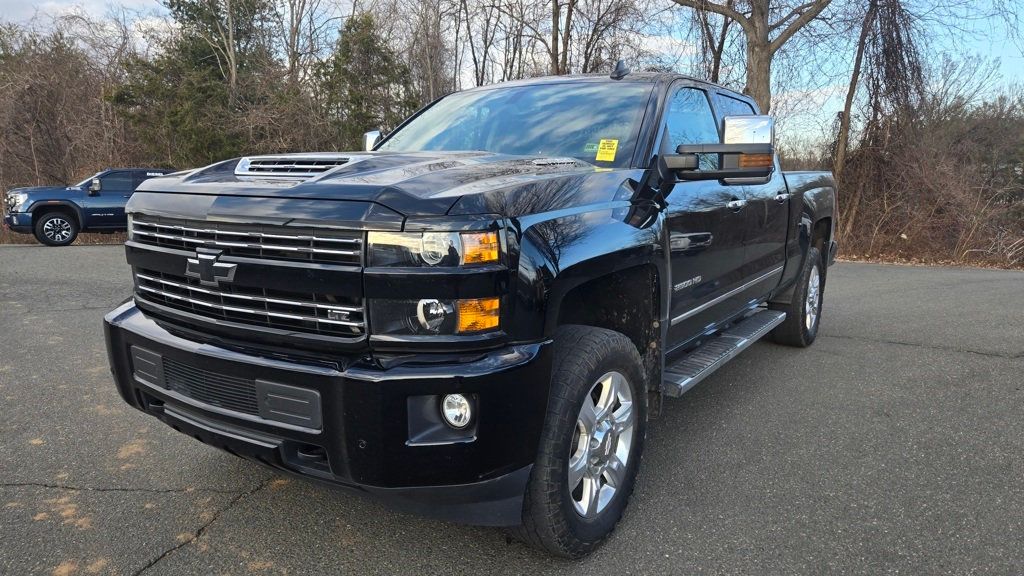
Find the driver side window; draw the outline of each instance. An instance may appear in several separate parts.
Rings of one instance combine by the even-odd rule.
[[[132,178],[130,173],[124,172],[116,172],[105,175],[101,179],[103,192],[130,192],[132,189]]]
[[[721,141],[718,129],[706,92],[700,89],[689,87],[681,87],[670,97],[665,114],[665,141],[668,146],[664,153],[673,153],[680,144],[715,144]],[[701,169],[717,169],[718,161],[717,155],[704,154],[700,158]]]

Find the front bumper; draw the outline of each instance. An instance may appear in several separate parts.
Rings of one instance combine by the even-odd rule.
[[[175,334],[128,302],[107,315],[104,324],[110,363],[120,395],[129,404],[206,443],[275,468],[380,496],[392,504],[422,514],[470,524],[506,526],[520,523],[523,496],[543,426],[550,374],[551,346],[544,343],[512,346],[466,358],[452,358],[433,364],[428,356],[383,369],[365,360],[332,363],[273,358],[196,342]],[[430,422],[437,414],[431,399],[450,393],[461,393],[476,399],[478,416],[467,432],[453,435]]]
[[[5,226],[15,232],[22,233],[32,233],[32,213],[14,213],[5,214],[3,221]]]

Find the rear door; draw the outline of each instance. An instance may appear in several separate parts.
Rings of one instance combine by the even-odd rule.
[[[670,248],[670,263],[672,276],[669,337],[669,346],[673,348],[687,343],[742,307],[736,298],[736,288],[743,283],[744,245],[744,214],[730,207],[728,203],[742,199],[743,191],[716,181],[696,181],[678,183],[668,198],[667,220]],[[673,150],[680,144],[703,144],[720,142],[720,132],[709,101],[710,94],[702,88],[684,81],[674,84],[670,89],[663,116],[661,147],[663,153]],[[712,164],[717,163],[717,157],[705,154],[700,161]]]
[[[751,280],[750,293],[744,295],[749,299],[755,299],[765,295],[781,276],[785,258],[785,247],[789,217],[789,194],[781,171],[776,160],[776,166],[770,180],[744,184],[734,181],[729,181],[736,194],[741,195],[748,203],[742,210],[744,234],[744,262],[743,276]],[[722,92],[716,92],[713,99],[718,117],[720,127],[724,127],[724,117],[729,116],[746,116],[755,114],[754,107],[748,102]]]

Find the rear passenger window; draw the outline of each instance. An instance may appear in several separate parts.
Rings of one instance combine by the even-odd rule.
[[[665,115],[667,140],[669,146],[667,152],[672,154],[680,144],[713,144],[720,143],[720,135],[706,93],[700,89],[685,87],[678,90],[671,98]],[[702,169],[717,169],[717,155],[701,155]]]
[[[135,172],[133,178],[133,190],[137,189],[140,184],[144,181],[151,177],[145,172]]]
[[[725,116],[744,116],[755,115],[754,109],[749,103],[735,98],[715,93],[715,102],[723,121]]]

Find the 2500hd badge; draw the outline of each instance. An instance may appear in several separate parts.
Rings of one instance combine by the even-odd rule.
[[[770,123],[748,97],[676,74],[617,74],[613,76],[537,78],[450,94],[417,113],[384,137],[369,131],[364,152],[251,156],[144,181],[127,206],[131,226],[125,252],[134,276],[134,298],[105,317],[107,348],[118,388],[125,402],[190,436],[274,468],[380,497],[395,506],[460,522],[511,527],[519,537],[554,554],[576,558],[595,549],[618,523],[635,484],[647,429],[666,395],[678,397],[763,335],[791,346],[810,346],[818,331],[828,267],[834,259],[835,186],[830,173],[780,171]]]

